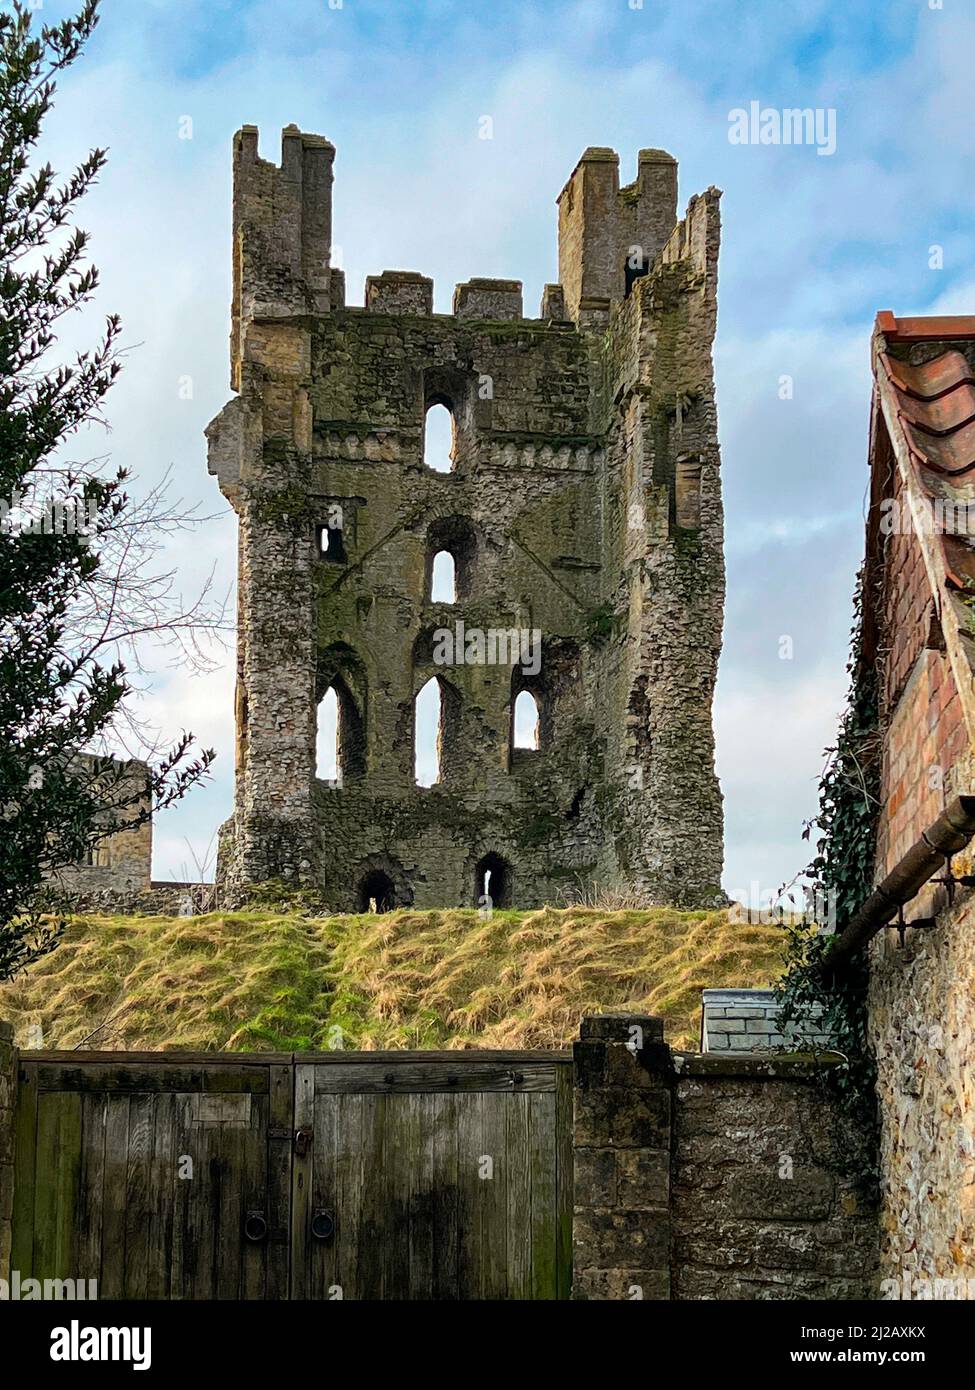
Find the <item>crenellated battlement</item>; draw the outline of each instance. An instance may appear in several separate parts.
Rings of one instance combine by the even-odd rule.
[[[324,137],[303,133],[293,124],[282,131],[280,167],[260,157],[258,127],[244,125],[233,140],[233,292],[231,346],[231,375],[233,388],[239,389],[243,342],[248,324],[256,318],[284,318],[299,314],[328,312],[332,304],[330,272],[334,146]]]
[[[650,148],[639,151],[636,180],[622,187],[619,182],[620,155],[607,147],[588,147],[557,198],[559,283],[544,286],[539,319],[600,331],[609,325],[612,309],[628,297],[636,280],[649,273],[657,263],[693,256],[702,262],[718,252],[705,212],[719,196],[714,188],[691,201],[685,221],[676,221],[677,163],[667,152]],[[281,166],[260,158],[258,128],[245,125],[234,138],[234,288],[232,342],[232,384],[239,389],[247,325],[255,320],[324,314],[346,307],[345,273],[330,265],[334,147],[328,140],[290,126],[282,131]],[[420,317],[433,315],[433,280],[417,271],[386,270],[366,277],[362,306],[368,313]],[[521,281],[476,277],[455,287],[451,315],[459,320],[512,321],[525,318]],[[700,223],[703,239],[693,233]]]
[[[584,152],[557,200],[559,212],[559,275],[569,316],[582,327],[606,327],[611,306],[626,298],[635,279],[649,272],[675,227],[677,202],[677,163],[667,152],[655,149],[640,150],[636,181],[621,188],[619,180],[620,155],[606,147],[590,147]]]

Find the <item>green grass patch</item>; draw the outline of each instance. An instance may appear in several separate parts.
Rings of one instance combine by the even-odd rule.
[[[673,1047],[697,1048],[702,987],[766,987],[781,975],[786,933],[775,925],[729,922],[727,911],[683,912],[665,908],[611,911],[588,906],[527,912],[499,911],[486,920],[473,909],[324,917],[257,909],[195,917],[74,917],[58,949],[0,990],[0,1016],[12,1019],[22,1046],[32,1024],[39,1024],[47,1048],[242,1050],[259,1052],[346,1049],[543,1048],[568,1046],[576,1036],[582,1014],[627,1009],[662,1015]]]

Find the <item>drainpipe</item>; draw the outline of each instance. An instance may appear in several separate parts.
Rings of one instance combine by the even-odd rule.
[[[944,865],[951,856],[964,848],[975,834],[975,796],[963,795],[955,798],[864,902],[839,936],[823,962],[823,972],[832,975],[897,915],[904,904],[913,899],[936,870]],[[970,886],[967,879],[957,880]]]

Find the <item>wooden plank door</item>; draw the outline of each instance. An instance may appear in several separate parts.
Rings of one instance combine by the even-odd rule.
[[[256,1299],[288,1297],[292,1080],[290,1058],[171,1054],[27,1053],[22,1055],[16,1130],[12,1268],[25,1278],[96,1280],[98,1298],[171,1299]]]
[[[295,1125],[301,1135],[292,1168],[292,1297],[312,1299],[551,1299],[568,1297],[571,1253],[571,1069],[564,1054],[450,1053],[335,1054],[297,1059],[295,1074]]]

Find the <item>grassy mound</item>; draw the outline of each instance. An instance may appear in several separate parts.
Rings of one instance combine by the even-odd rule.
[[[574,1040],[583,1013],[626,1009],[663,1015],[673,1047],[698,1047],[700,992],[703,987],[766,986],[781,974],[784,933],[774,925],[729,922],[727,912],[680,912],[668,909],[612,911],[578,907],[479,916],[475,910],[411,911],[325,918],[253,910],[196,917],[75,917],[56,951],[0,991],[0,1016],[13,1020],[22,1046],[31,1024],[40,1024],[47,1048],[277,1050],[365,1048],[561,1047]]]

